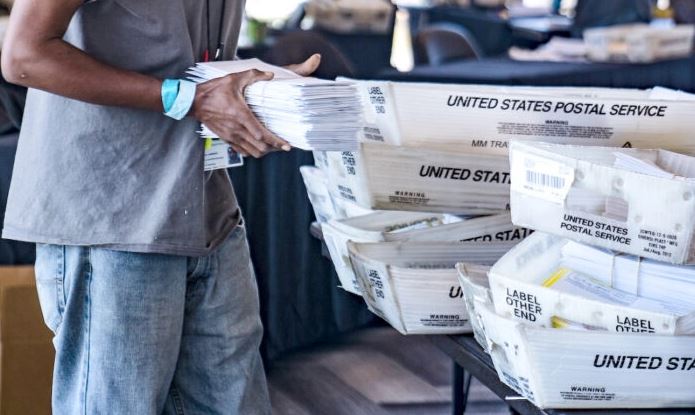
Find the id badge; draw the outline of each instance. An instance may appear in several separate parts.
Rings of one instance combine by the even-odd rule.
[[[244,163],[243,158],[240,154],[234,151],[230,145],[221,139],[220,138],[205,138],[204,170],[209,171],[243,166]]]

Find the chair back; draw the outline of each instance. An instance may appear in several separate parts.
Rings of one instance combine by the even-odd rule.
[[[326,79],[334,79],[339,76],[351,77],[355,77],[355,71],[353,65],[338,48],[322,35],[312,31],[298,31],[285,34],[278,38],[271,48],[264,54],[263,59],[269,63],[280,66],[301,63],[315,53],[320,53],[322,56],[321,64],[314,75],[319,78]]]
[[[472,59],[479,59],[482,55],[476,41],[468,31],[463,28],[453,24],[437,24],[425,28],[419,31],[413,42],[415,60],[416,64],[440,65],[444,63],[457,60]]]

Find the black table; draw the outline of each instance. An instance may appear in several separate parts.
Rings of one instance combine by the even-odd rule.
[[[0,134],[0,229],[4,218],[4,213],[7,201],[18,138],[18,133]],[[17,265],[33,264],[35,257],[35,249],[33,244],[19,242],[2,239],[0,237],[0,266]]]
[[[695,92],[695,56],[681,59],[664,61],[648,64],[582,63],[542,62],[526,62],[514,61],[508,58],[489,58],[476,61],[463,61],[434,66],[418,66],[408,73],[391,70],[381,72],[379,78],[397,81],[454,83],[467,84],[473,83],[482,84],[554,86],[591,86],[602,87],[647,88],[657,85],[691,92]]]
[[[677,414],[695,414],[695,409],[633,410],[543,410],[524,399],[520,399],[518,394],[499,380],[491,359],[476,342],[472,335],[464,335],[460,336],[430,336],[431,341],[452,358],[457,366],[454,378],[453,399],[453,415],[461,415],[465,409],[466,394],[465,377],[464,373],[474,377],[501,398],[506,400],[512,411],[525,415],[538,415],[542,414],[557,415],[567,414],[576,415],[617,415],[621,414],[638,415]],[[507,401],[508,396],[514,398]]]
[[[509,19],[509,25],[512,30],[513,44],[525,43],[531,46],[537,46],[545,43],[555,36],[570,37],[573,24],[572,20],[563,16],[542,16],[540,17],[528,17]],[[526,42],[520,42],[521,39]]]
[[[322,256],[323,243],[312,237],[307,230],[315,219],[298,167],[313,164],[312,153],[295,149],[288,153],[273,153],[259,160],[247,157],[244,167],[229,169],[240,206],[244,214],[252,258],[257,276],[261,306],[261,315],[265,329],[265,335],[261,350],[265,358],[270,361],[281,356],[284,352],[331,338],[340,333],[348,332],[371,323],[375,318],[365,307],[362,298],[347,294],[338,287],[338,278],[330,260]]]

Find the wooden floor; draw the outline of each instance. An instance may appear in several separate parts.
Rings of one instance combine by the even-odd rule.
[[[448,358],[425,338],[417,336],[403,336],[389,328],[370,328],[345,336],[331,344],[292,354],[277,362],[270,368],[268,378],[274,415],[451,415],[451,382],[452,364]],[[505,404],[482,385],[474,381],[466,414],[480,414],[509,415]]]

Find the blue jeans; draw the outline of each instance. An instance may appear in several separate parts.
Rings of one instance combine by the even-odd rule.
[[[199,258],[123,252],[91,247],[41,245],[37,247],[36,271],[38,292],[45,321],[53,332],[56,351],[53,387],[53,415],[79,415],[240,414],[270,414],[270,407],[265,377],[258,349],[262,335],[256,281],[250,261],[245,229],[240,225],[217,250],[208,256]]]

